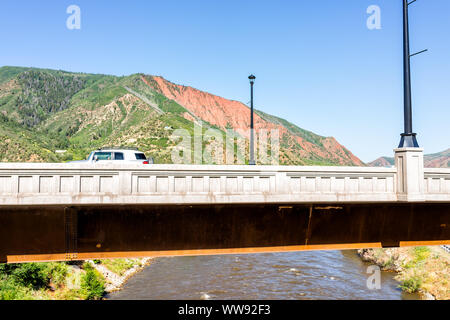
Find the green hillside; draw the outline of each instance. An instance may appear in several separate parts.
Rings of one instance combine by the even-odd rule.
[[[187,111],[183,107],[159,94],[150,90],[140,79],[139,74],[126,77],[118,77],[103,75],[92,75],[50,70],[10,67],[2,67],[0,73],[0,161],[65,161],[75,159],[83,159],[92,149],[107,145],[134,146],[155,157],[160,164],[170,162],[170,147],[176,144],[168,139],[173,131],[166,128],[182,128],[192,132],[194,124],[180,115]],[[69,150],[64,155],[56,155],[55,150]]]
[[[142,81],[142,74],[136,74],[122,77],[77,73],[44,69],[13,67],[1,67],[0,72],[0,162],[12,161],[53,162],[83,159],[93,149],[105,146],[133,146],[154,157],[157,163],[171,163],[171,150],[177,144],[169,139],[175,129],[185,129],[193,133],[195,123],[202,123],[203,130],[213,127],[222,130],[197,117],[184,107]],[[280,152],[283,164],[310,164],[322,165],[337,164],[338,159],[322,146],[324,138],[296,126],[283,119],[258,111],[258,115],[270,122],[285,127],[293,137],[299,137],[323,149],[320,155],[312,153],[302,159],[296,155],[296,150],[304,150],[300,144],[288,136],[282,136]],[[341,148],[342,157],[349,157],[344,161],[350,165],[355,165],[346,148]],[[55,150],[68,150],[63,154],[57,154]]]

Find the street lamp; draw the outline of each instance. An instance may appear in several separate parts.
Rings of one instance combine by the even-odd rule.
[[[253,112],[254,114],[253,107],[253,86],[256,78],[253,74],[248,77],[249,78],[251,89],[251,112],[250,131],[250,154],[249,165],[255,165],[254,150],[254,119]]]
[[[403,49],[404,71],[404,132],[401,136],[399,148],[406,148],[410,147],[417,148],[419,147],[418,143],[416,139],[416,133],[413,133],[412,128],[412,109],[411,86],[410,58],[418,53],[410,55],[409,38],[409,33],[408,10],[409,5],[416,1],[403,0]],[[427,50],[421,51],[423,52]]]

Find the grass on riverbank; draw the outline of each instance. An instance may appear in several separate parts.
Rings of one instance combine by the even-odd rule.
[[[104,279],[98,272],[87,263],[81,264],[71,264],[63,262],[56,262],[52,263],[46,263],[4,264],[0,264],[0,300],[78,300],[89,299],[93,300],[102,298],[104,294]]]
[[[103,264],[108,269],[114,273],[120,276],[124,275],[126,271],[136,266],[141,266],[142,264],[140,260],[138,259],[105,259],[101,260],[96,260],[93,262]]]
[[[439,300],[446,300],[450,299],[450,255],[439,247],[414,247],[410,248],[372,249],[365,249],[357,251],[364,261],[369,261],[378,265],[384,270],[394,271],[399,274],[395,277],[400,283],[399,287],[406,292],[412,293],[417,292],[423,296],[430,294],[435,298]]]
[[[11,264],[0,264],[0,300],[95,300],[102,299],[108,290],[117,290],[126,280],[132,274],[143,268],[148,263],[149,259],[106,259],[104,260],[69,262],[37,263]]]

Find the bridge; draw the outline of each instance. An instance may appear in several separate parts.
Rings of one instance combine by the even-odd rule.
[[[428,169],[423,167],[423,150],[418,148],[401,148],[395,150],[395,166],[391,168],[346,167],[168,165],[118,165],[0,163],[0,262],[15,262],[77,260],[101,258],[245,253],[358,248],[450,244],[450,169]]]

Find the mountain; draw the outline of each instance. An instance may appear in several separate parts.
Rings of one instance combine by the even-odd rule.
[[[450,148],[446,150],[438,153],[426,155],[424,158],[425,164],[426,167],[433,168],[450,168]]]
[[[425,167],[430,168],[450,168],[450,148],[446,150],[438,153],[426,155],[424,157],[424,163]],[[388,167],[394,165],[394,157],[381,157],[369,163],[368,166],[377,167]]]
[[[369,163],[368,162],[368,166],[373,167],[389,167],[395,165],[395,162],[393,157],[381,157],[377,159]]]
[[[0,72],[0,161],[64,161],[83,158],[93,149],[104,146],[134,146],[154,157],[158,163],[171,163],[171,151],[177,144],[170,139],[174,129],[184,129],[192,134],[195,126],[202,125],[203,133],[209,128],[214,128],[224,133],[229,129],[236,130],[250,128],[250,112],[248,106],[240,102],[226,99],[191,87],[175,84],[161,77],[141,74],[119,77],[107,75],[76,73],[55,70],[15,67],[1,67]],[[303,129],[283,119],[255,110],[255,129],[278,129],[280,134],[280,163],[303,165],[341,165],[360,166],[365,164],[332,137],[324,137]],[[61,149],[67,151],[62,154],[54,152]]]
[[[287,121],[256,110],[255,112],[254,121],[255,130],[264,129],[278,129],[280,133],[282,143],[284,160],[297,159],[296,161],[301,161],[320,164],[324,162],[343,165],[362,165],[363,163],[347,149],[341,145],[333,137],[322,137],[313,133],[300,128],[292,124]],[[228,128],[238,129],[249,128],[250,124],[249,107],[240,102],[230,100],[186,86],[178,85],[168,81],[161,77],[149,76],[142,76],[143,81],[153,90],[176,102],[186,108],[192,114],[215,126],[224,130]]]

